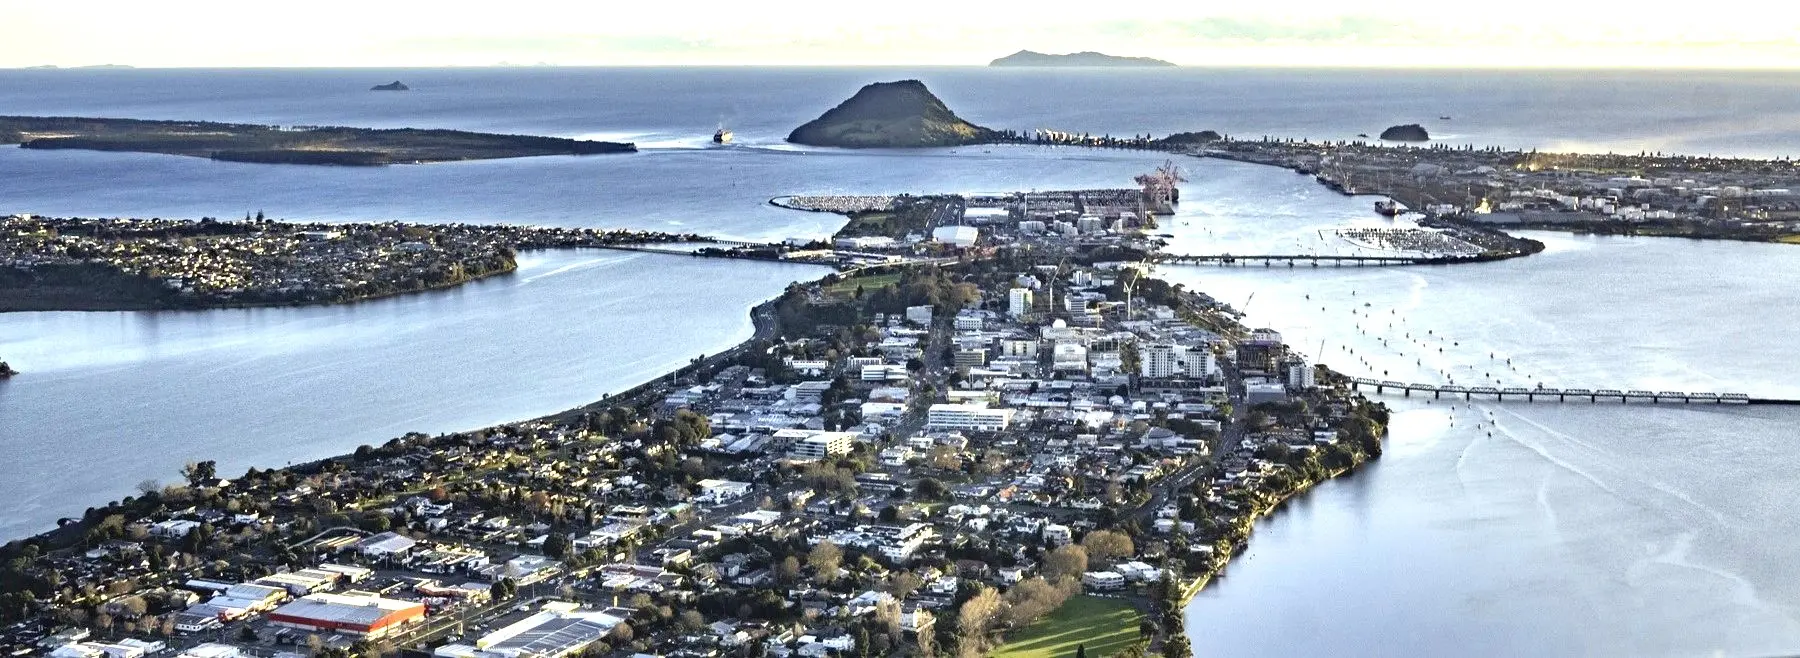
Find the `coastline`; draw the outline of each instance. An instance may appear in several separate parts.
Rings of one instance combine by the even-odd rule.
[[[136,302],[94,301],[90,303],[67,296],[56,298],[64,301],[37,306],[10,304],[0,304],[0,313],[57,312],[97,313],[114,312],[174,311],[178,312],[270,308],[291,308],[350,305],[390,298],[453,289],[467,284],[517,272],[517,263],[513,262],[504,267],[470,275],[465,279],[345,298],[296,301],[215,302],[188,304],[167,304],[147,299]]]
[[[516,271],[520,251],[595,248],[664,252],[651,245],[674,243],[716,243],[717,239],[702,235],[639,231],[496,225],[365,223],[290,223],[247,218],[243,221],[132,219],[41,218],[19,215],[0,218],[0,312],[55,311],[140,311],[288,307],[346,304],[450,288]]]

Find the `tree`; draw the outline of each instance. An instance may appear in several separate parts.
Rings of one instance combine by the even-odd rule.
[[[163,487],[156,479],[146,479],[139,482],[136,487],[141,495],[147,495],[159,492]]]
[[[1193,654],[1189,640],[1184,633],[1174,632],[1165,641],[1162,651],[1163,658],[1192,658]]]
[[[1135,555],[1135,547],[1129,535],[1122,532],[1107,530],[1099,530],[1087,534],[1084,538],[1082,543],[1090,559],[1103,563],[1108,563],[1117,558],[1128,557]]]
[[[1006,617],[1010,625],[1015,628],[1024,627],[1061,606],[1074,592],[1072,581],[1062,581],[1071,585],[1064,587],[1056,587],[1040,576],[1025,580],[1011,588],[1006,594]]]
[[[842,561],[842,550],[833,543],[827,540],[816,545],[809,554],[807,562],[809,566],[815,570],[815,579],[822,584],[829,584],[835,580]]]
[[[903,600],[918,589],[922,584],[922,579],[911,571],[900,571],[889,581],[888,592],[896,598]]]
[[[181,473],[188,481],[191,486],[199,486],[200,483],[216,479],[216,462],[211,460],[196,462],[189,462],[182,468]]]
[[[790,555],[783,559],[776,569],[776,577],[783,583],[790,584],[794,582],[798,579],[800,571],[799,563],[796,557]]]
[[[1083,573],[1087,571],[1089,559],[1086,549],[1079,545],[1072,544],[1055,549],[1045,557],[1041,570],[1044,577],[1052,581],[1070,578],[1078,580]]]
[[[993,623],[1000,612],[1003,602],[997,591],[984,585],[977,585],[978,591],[959,608],[957,622],[959,656],[970,658],[987,655],[989,632]]]
[[[948,497],[950,493],[947,486],[941,481],[935,478],[926,477],[920,480],[915,487],[916,497],[925,500],[942,500]]]
[[[490,597],[495,601],[510,599],[516,594],[516,582],[509,578],[504,578],[490,586]]]
[[[707,623],[704,615],[697,610],[690,608],[682,611],[678,616],[677,623],[682,629],[689,632],[694,632],[706,627]]]
[[[572,544],[568,536],[562,532],[552,531],[546,538],[543,545],[543,551],[545,555],[553,559],[564,559],[568,554]]]

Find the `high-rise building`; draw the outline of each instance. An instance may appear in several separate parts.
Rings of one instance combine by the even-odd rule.
[[[1021,317],[1030,313],[1032,309],[1033,295],[1032,290],[1022,287],[1011,288],[1008,297],[1009,304],[1008,308],[1009,315],[1015,318]]]
[[[1145,345],[1139,354],[1139,374],[1144,378],[1159,379],[1173,377],[1182,372],[1181,363],[1186,355],[1186,347],[1165,343]]]
[[[1291,361],[1286,363],[1286,383],[1288,388],[1298,390],[1308,389],[1316,387],[1316,369],[1303,361]]]
[[[1202,379],[1218,374],[1220,370],[1217,364],[1217,356],[1209,349],[1205,347],[1188,347],[1183,366],[1183,371],[1186,377],[1196,379]]]

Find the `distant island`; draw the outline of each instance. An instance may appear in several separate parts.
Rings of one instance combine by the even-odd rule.
[[[917,79],[868,84],[850,98],[818,118],[795,129],[785,140],[797,144],[854,148],[904,148],[953,146],[992,141],[1001,136],[999,132],[973,124],[956,116]]]
[[[1424,127],[1418,124],[1393,125],[1378,135],[1381,140],[1392,141],[1421,142],[1430,140],[1430,136]]]
[[[134,66],[117,64],[98,64],[96,65],[91,65],[68,67],[72,69],[134,69]],[[25,67],[26,69],[39,70],[52,70],[65,68],[57,65],[48,64]]]
[[[239,162],[341,165],[378,165],[554,155],[577,155],[636,152],[634,144],[547,137],[425,129],[375,129],[340,127],[287,127],[251,124],[99,118],[0,116],[0,144],[17,144],[30,149],[75,149],[173,154]]]
[[[0,361],[0,380],[6,379],[19,374],[18,371],[14,370],[6,361]]]
[[[1090,51],[1065,54],[1054,54],[1042,53],[1029,50],[1023,50],[994,60],[988,65],[994,67],[1176,67],[1174,63],[1153,58],[1116,56]]]
[[[371,91],[407,91],[411,88],[399,80],[384,84],[379,84],[371,87]]]

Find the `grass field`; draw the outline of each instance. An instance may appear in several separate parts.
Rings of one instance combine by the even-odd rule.
[[[900,273],[889,273],[855,277],[839,281],[824,288],[824,292],[828,295],[846,297],[853,295],[859,285],[863,287],[866,294],[877,289],[896,285],[900,278]]]
[[[1079,596],[1069,600],[1059,609],[1021,631],[1012,635],[996,654],[996,658],[1073,658],[1079,646],[1085,645],[1087,658],[1104,658],[1131,645],[1139,639],[1138,628],[1142,615],[1126,601],[1086,596]]]

